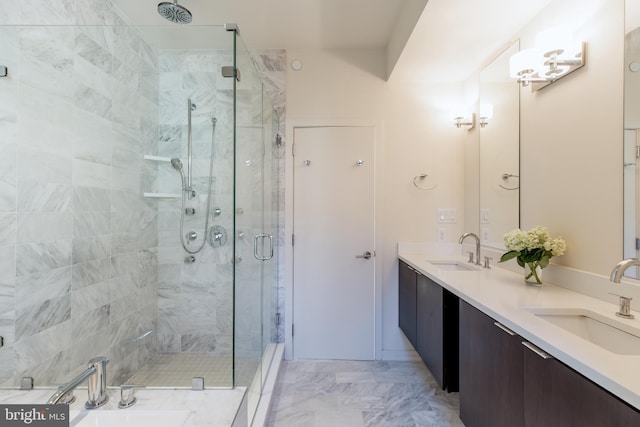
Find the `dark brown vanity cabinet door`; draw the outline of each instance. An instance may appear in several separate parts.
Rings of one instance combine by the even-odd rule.
[[[445,387],[444,377],[443,324],[444,317],[443,296],[443,288],[432,281],[423,275],[419,275],[417,279],[417,345],[416,350],[431,373],[439,385],[443,388]]]
[[[514,427],[523,426],[523,352],[522,339],[516,334],[464,301],[459,302],[459,365],[460,417],[466,427]]]
[[[441,388],[453,392],[458,391],[458,298],[424,275],[418,274],[417,279],[417,345],[416,350]]]
[[[524,354],[524,380],[525,426],[530,427],[601,427],[623,427],[640,426],[640,415],[638,411],[567,366],[553,358],[544,358],[544,352],[535,352],[525,347]]]
[[[417,274],[415,270],[402,261],[399,261],[399,326],[414,348],[416,348],[416,284]]]

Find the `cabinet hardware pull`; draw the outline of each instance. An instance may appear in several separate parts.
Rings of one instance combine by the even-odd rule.
[[[553,357],[536,346],[528,342],[524,341],[523,340],[522,344],[529,349],[539,356],[544,359],[552,359]]]
[[[494,322],[495,327],[496,326],[500,329],[508,334],[508,335],[513,336],[517,335],[517,334],[505,326],[498,322]]]

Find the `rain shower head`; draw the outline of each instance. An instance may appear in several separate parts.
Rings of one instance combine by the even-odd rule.
[[[192,20],[192,15],[190,11],[183,6],[178,4],[177,0],[172,1],[174,2],[162,2],[158,4],[157,9],[159,14],[166,19],[174,23],[185,24],[189,24]]]

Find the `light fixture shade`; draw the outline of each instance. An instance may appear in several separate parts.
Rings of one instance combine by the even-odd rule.
[[[516,53],[510,57],[509,63],[510,75],[512,78],[519,79],[524,74],[529,74],[535,70],[535,66],[539,61],[539,51],[536,49],[527,49]]]
[[[554,70],[550,68],[547,58],[542,57],[536,65],[536,71],[539,77],[554,80],[565,74],[569,72],[571,66],[563,65],[557,65]]]
[[[543,55],[547,55],[551,52],[557,52],[558,55],[562,55],[563,52],[567,52],[572,49],[574,49],[575,44],[573,40],[573,36],[569,30],[564,27],[553,27],[538,34],[536,38],[536,47],[540,50]]]
[[[586,44],[582,41],[576,42],[571,32],[565,27],[554,27],[537,34],[535,48],[523,50],[513,55],[510,59],[510,77],[516,79],[523,87],[530,85],[533,92],[539,90],[560,78],[580,68],[585,65],[584,51]]]

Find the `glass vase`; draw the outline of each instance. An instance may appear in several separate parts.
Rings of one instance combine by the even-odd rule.
[[[524,279],[526,285],[535,286],[541,286],[542,282],[542,269],[538,262],[532,262],[528,263],[525,263],[524,270]]]

